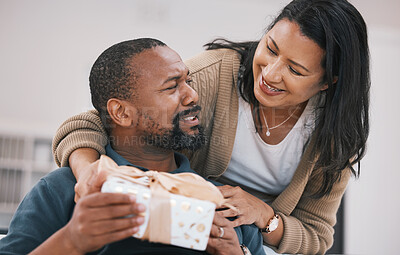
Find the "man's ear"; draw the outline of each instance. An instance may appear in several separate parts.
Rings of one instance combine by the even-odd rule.
[[[325,90],[329,88],[327,87],[329,87],[327,83],[326,83],[323,85],[322,86],[320,90],[320,91],[324,91]],[[333,80],[333,84],[337,84],[336,83],[338,80],[338,76],[334,76]]]
[[[108,100],[107,105],[107,110],[111,119],[116,125],[124,127],[128,127],[132,125],[132,124],[136,122],[136,108],[131,104],[126,101],[114,98],[112,98]]]

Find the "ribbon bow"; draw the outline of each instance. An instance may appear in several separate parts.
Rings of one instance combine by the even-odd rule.
[[[212,202],[219,206],[224,203],[224,198],[218,188],[198,175],[191,173],[184,173],[172,174],[164,172],[151,171],[143,171],[135,167],[129,166],[119,166],[108,156],[102,155],[99,162],[98,171],[107,171],[109,177],[113,176],[118,177],[137,184],[146,186],[150,188],[152,196],[149,210],[150,212],[148,227],[143,238],[153,242],[170,243],[171,237],[170,238],[171,228],[170,202],[169,195],[170,193]],[[143,177],[149,177],[149,182],[143,182]]]

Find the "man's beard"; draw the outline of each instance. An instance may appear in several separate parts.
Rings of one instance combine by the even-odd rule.
[[[157,147],[169,150],[180,151],[185,149],[193,151],[198,150],[201,146],[205,144],[204,130],[202,126],[198,125],[191,127],[191,130],[198,130],[197,134],[190,135],[190,134],[184,132],[179,126],[179,122],[182,117],[187,115],[193,112],[200,111],[201,107],[197,105],[192,108],[181,112],[176,115],[173,120],[173,129],[169,130],[163,129],[161,134],[148,134],[145,139],[148,143],[153,145]]]

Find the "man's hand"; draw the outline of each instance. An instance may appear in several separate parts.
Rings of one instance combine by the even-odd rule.
[[[98,192],[86,196],[80,199],[76,206],[72,217],[68,224],[63,229],[66,240],[71,244],[78,253],[85,253],[97,250],[107,244],[124,239],[131,236],[139,230],[139,226],[144,223],[144,218],[140,216],[130,217],[125,217],[134,214],[138,214],[145,211],[145,205],[135,203],[135,197],[124,194],[114,193],[102,193]]]
[[[225,254],[229,255],[233,255],[237,254],[242,255],[243,253],[240,246],[237,235],[233,227],[232,222],[221,216],[216,213],[214,218],[206,251],[211,254],[225,255]]]

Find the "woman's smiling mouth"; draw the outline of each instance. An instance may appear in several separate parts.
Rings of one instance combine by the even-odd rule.
[[[276,95],[282,94],[286,90],[279,89],[274,87],[270,85],[261,77],[261,80],[259,84],[261,90],[266,94],[271,96]]]

